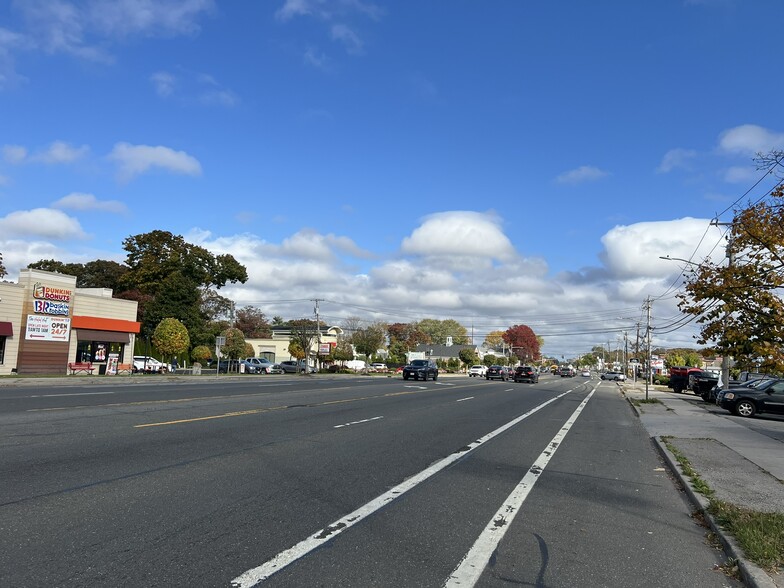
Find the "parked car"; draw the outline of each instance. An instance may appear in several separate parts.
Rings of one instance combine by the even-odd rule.
[[[509,371],[506,366],[496,365],[495,364],[488,367],[485,373],[485,378],[488,380],[495,379],[499,379],[504,381],[509,379]]]
[[[422,359],[411,360],[411,362],[403,368],[402,373],[403,379],[407,380],[412,377],[417,380],[421,379],[426,381],[429,378],[436,380],[438,376],[438,369],[434,360]]]
[[[529,366],[519,366],[514,370],[513,377],[514,382],[521,382],[538,383],[539,379],[539,373],[533,368]]]
[[[265,358],[250,357],[245,359],[246,362],[254,365],[259,373],[267,374],[271,373],[270,370],[274,364],[274,363]]]
[[[268,370],[267,374],[281,374],[285,373],[280,364],[275,363]]]
[[[387,365],[384,363],[371,363],[370,366],[374,371],[382,373],[389,371]]]
[[[604,373],[600,376],[602,380],[617,381],[626,381],[626,376],[621,372],[609,371]]]
[[[488,367],[484,365],[474,365],[469,368],[468,373],[469,377],[485,377]]]
[[[762,381],[754,387],[748,386],[735,387],[718,393],[717,403],[720,407],[742,417],[750,417],[758,413],[766,412],[780,414],[784,414],[784,379],[771,379]]]
[[[306,366],[305,361],[303,360],[295,361],[297,360],[287,360],[279,363],[280,368],[286,373],[315,373],[316,369],[312,366]]]
[[[218,367],[218,373],[239,373],[252,374],[259,373],[259,368],[253,364],[244,359],[236,360],[235,358],[230,360],[220,360]]]
[[[142,356],[133,356],[133,366],[132,368],[133,372],[156,373],[166,373],[168,370],[168,366],[155,358]]]

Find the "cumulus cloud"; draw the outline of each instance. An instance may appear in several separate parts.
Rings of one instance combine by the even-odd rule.
[[[732,166],[725,170],[723,177],[724,181],[730,183],[747,183],[755,181],[764,173],[750,166]]]
[[[73,239],[83,239],[87,236],[82,229],[78,220],[59,210],[44,208],[29,210],[15,211],[0,219],[0,233],[5,237],[28,237],[60,240]]]
[[[574,185],[598,180],[608,175],[608,172],[602,170],[594,166],[585,165],[568,171],[564,172],[556,177],[556,181],[557,183]]]
[[[657,170],[660,173],[668,173],[677,168],[688,169],[691,161],[697,156],[697,152],[694,150],[680,148],[676,148],[667,152],[664,156]]]
[[[776,132],[757,125],[745,124],[724,131],[719,137],[719,147],[722,151],[734,154],[753,155],[759,152],[765,153],[774,149],[779,150],[784,149],[784,133]]]
[[[421,226],[414,230],[411,235],[403,240],[400,250],[405,254],[421,256],[447,256],[504,259],[512,259],[515,254],[513,246],[500,227],[500,219],[494,215],[468,211],[453,211],[433,214],[425,218]]]
[[[331,27],[331,38],[341,42],[349,53],[358,54],[363,51],[364,43],[359,37],[351,28],[344,24],[336,24]]]
[[[678,273],[679,269],[675,262],[659,259],[663,256],[699,261],[712,254],[720,258],[723,254],[723,248],[715,246],[721,238],[721,230],[717,227],[710,227],[710,219],[697,219],[688,217],[669,221],[643,222],[625,226],[616,226],[604,235],[601,240],[604,247],[601,257],[613,278],[620,279],[645,278],[663,278]],[[700,249],[695,252],[695,245],[702,243]]]
[[[133,145],[126,143],[117,143],[108,158],[114,161],[119,165],[119,178],[124,181],[128,181],[139,175],[152,169],[157,168],[179,174],[198,176],[202,173],[201,165],[197,159],[183,151],[176,151],[170,148],[162,146]]]
[[[63,197],[52,204],[54,208],[78,210],[81,211],[89,211],[93,210],[98,211],[114,213],[123,213],[127,212],[127,208],[125,204],[119,201],[113,200],[99,200],[92,194],[74,192]]]

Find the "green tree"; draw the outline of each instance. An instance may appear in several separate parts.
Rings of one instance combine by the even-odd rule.
[[[245,347],[245,352],[242,357],[255,357],[255,350],[252,344],[246,342]]]
[[[200,306],[207,292],[212,288],[220,288],[228,283],[247,282],[247,270],[230,255],[214,255],[202,247],[187,243],[183,238],[166,231],[155,230],[151,232],[128,237],[123,242],[123,248],[127,251],[126,264],[128,269],[120,279],[120,285],[126,290],[138,291],[139,295],[149,296],[150,300],[140,312],[140,319],[143,324],[143,331],[150,332],[161,318],[169,316],[179,319],[186,325],[193,340],[199,343],[207,343],[206,317]]]
[[[7,275],[7,271],[3,263],[3,260],[1,252],[0,254],[0,279],[6,276]]]
[[[406,362],[406,354],[409,349],[407,345],[401,342],[394,342],[389,344],[388,349],[388,361],[392,363],[402,364]]]
[[[354,353],[351,344],[347,341],[343,340],[338,342],[338,344],[331,350],[330,357],[333,361],[342,362],[348,361],[354,359]]]
[[[387,325],[387,335],[389,339],[390,347],[396,344],[400,344],[405,348],[404,352],[415,349],[418,344],[426,344],[431,342],[429,338],[419,327],[418,323],[414,322],[412,323],[394,323]]]
[[[447,341],[447,337],[452,337],[452,342],[457,345],[468,344],[469,341],[466,328],[453,319],[440,320],[436,319],[424,319],[418,322],[418,329],[425,334],[429,339],[428,343],[444,345]]]
[[[213,352],[208,346],[204,345],[200,345],[193,348],[191,352],[191,359],[196,362],[204,363],[212,357]]]
[[[380,349],[384,342],[386,330],[386,325],[378,323],[376,323],[360,329],[354,333],[352,340],[355,348],[358,353],[365,355],[368,360]]]
[[[164,318],[157,326],[152,336],[152,341],[157,350],[167,359],[181,354],[187,351],[190,345],[190,341],[186,327],[179,320],[172,318]]]
[[[127,266],[114,261],[106,260],[96,260],[85,263],[65,263],[52,259],[45,259],[29,264],[28,268],[56,272],[71,275],[77,277],[76,286],[82,288],[111,288],[115,294],[126,290],[122,283],[122,277],[128,270]]]
[[[784,371],[784,302],[781,297],[784,279],[784,187],[780,183],[767,198],[737,212],[730,228],[730,238],[726,251],[732,263],[715,263],[708,258],[686,275],[685,294],[680,295],[679,306],[684,313],[696,316],[701,327],[698,342],[725,356],[732,356],[740,364],[750,366],[759,361],[763,370],[773,372]],[[781,164],[783,152],[773,152],[757,159],[770,169]]]
[[[483,365],[489,366],[502,363],[500,359],[496,356],[492,354],[488,354],[486,355],[485,355],[482,361]]]
[[[478,362],[478,357],[474,349],[469,348],[465,348],[460,350],[459,354],[459,358],[465,366],[469,366],[474,365]]]
[[[225,337],[225,345],[221,346],[220,349],[222,355],[231,359],[238,359],[244,356],[246,349],[246,344],[244,336],[239,329],[229,328],[222,333],[222,336]]]
[[[300,342],[295,340],[291,340],[287,350],[288,350],[290,355],[296,359],[301,360],[305,358],[305,352]]]

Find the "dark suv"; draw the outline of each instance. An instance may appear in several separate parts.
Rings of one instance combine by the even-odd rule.
[[[488,380],[495,379],[500,379],[504,381],[508,380],[510,376],[510,371],[506,366],[496,365],[491,365],[487,370],[484,377]]]
[[[426,380],[430,378],[436,380],[438,376],[438,369],[434,360],[421,359],[413,360],[403,368],[402,376],[405,381],[412,377],[416,380]]]
[[[538,383],[539,379],[539,373],[530,366],[518,366],[514,372],[513,378],[514,382],[521,382]]]

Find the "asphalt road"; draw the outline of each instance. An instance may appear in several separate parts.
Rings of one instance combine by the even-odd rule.
[[[689,517],[690,507],[672,481],[642,427],[613,384],[594,379],[545,377],[536,386],[461,377],[419,382],[390,378],[316,376],[160,383],[0,389],[0,586],[510,586],[734,586],[715,566],[722,555],[706,543],[705,530]]]

